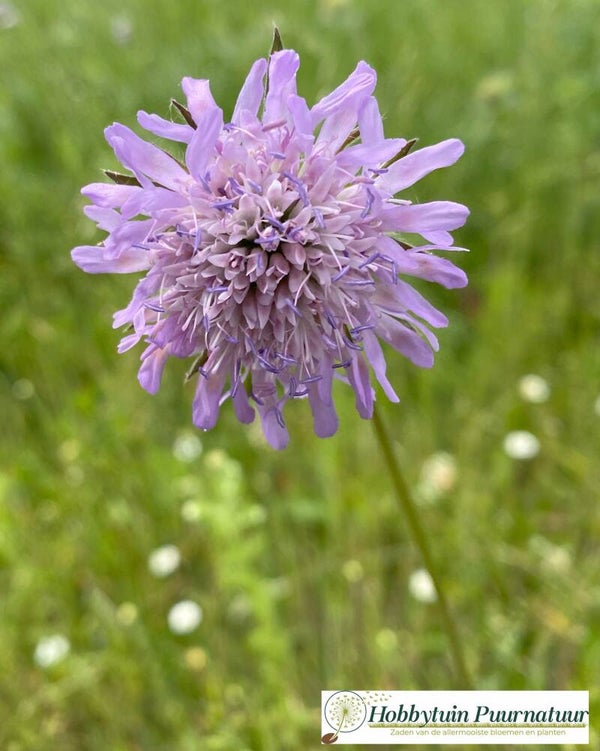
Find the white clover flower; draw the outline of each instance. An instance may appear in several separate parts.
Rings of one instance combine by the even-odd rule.
[[[425,569],[416,569],[410,576],[408,584],[409,591],[413,598],[419,602],[424,603],[431,603],[437,601],[437,592],[432,578],[429,572]]]
[[[513,431],[507,434],[504,440],[503,446],[505,452],[510,458],[518,460],[529,460],[537,456],[540,450],[540,443],[537,437],[528,431],[522,430],[517,431]]]
[[[19,11],[15,8],[13,4],[8,2],[0,2],[0,29],[7,29],[15,27],[20,22],[21,18]]]
[[[418,484],[419,495],[424,502],[433,502],[452,491],[456,484],[458,476],[457,464],[455,458],[450,454],[446,452],[436,452],[425,460],[421,469],[419,485]]]
[[[114,40],[117,44],[124,45],[131,41],[133,34],[133,24],[130,18],[124,15],[117,15],[112,18],[110,26],[111,30],[111,34]]]
[[[520,379],[518,383],[518,390],[520,395],[523,400],[532,403],[538,404],[546,402],[550,395],[550,387],[547,381],[541,376],[534,374],[527,374]]]
[[[168,576],[178,568],[181,562],[181,555],[176,545],[168,544],[155,549],[150,554],[148,560],[148,567],[151,573],[158,578],[163,578]]]
[[[40,668],[48,668],[62,661],[68,654],[70,650],[70,641],[63,635],[59,634],[56,634],[41,638],[35,647],[34,656],[34,661]]]
[[[190,431],[184,431],[176,439],[173,445],[173,453],[176,459],[183,463],[191,463],[201,455],[202,451],[202,444],[198,436]]]
[[[182,635],[191,633],[198,627],[202,620],[203,615],[202,610],[198,604],[190,600],[184,600],[175,604],[170,610],[168,614],[168,626],[173,633]]]

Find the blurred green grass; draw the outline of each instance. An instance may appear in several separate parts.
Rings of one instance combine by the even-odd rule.
[[[202,455],[184,462],[181,445],[199,451],[190,416],[191,389],[180,387],[184,365],[170,364],[161,393],[152,398],[137,386],[135,354],[117,356],[111,313],[127,304],[132,278],[86,277],[69,260],[71,246],[101,239],[81,213],[80,187],[115,165],[101,130],[113,120],[134,126],[137,108],[166,115],[183,75],[210,78],[214,97],[229,113],[250,62],[267,51],[274,20],[288,45],[301,52],[300,92],[311,102],[340,82],[363,57],[380,73],[377,94],[389,135],[418,136],[423,146],[456,135],[468,148],[458,166],[424,180],[415,199],[447,198],[469,204],[473,215],[457,241],[473,250],[460,258],[472,281],[464,292],[426,291],[451,317],[434,370],[422,373],[391,353],[389,371],[403,403],[382,406],[410,481],[418,486],[426,458],[442,450],[453,455],[458,475],[453,488],[423,505],[423,517],[444,570],[477,686],[494,689],[590,689],[596,714],[599,706],[600,598],[598,421],[600,233],[600,6],[591,0],[553,1],[418,0],[264,2],[259,8],[245,3],[29,0],[15,6],[19,23],[0,30],[0,251],[2,450],[0,525],[0,747],[9,751],[104,751],[302,749],[318,746],[320,690],[327,688],[455,688],[446,642],[435,608],[410,597],[407,581],[421,564],[387,484],[370,426],[355,414],[349,389],[338,388],[342,431],[327,442],[314,438],[306,404],[289,405],[291,447],[279,454],[267,448],[255,428],[241,430],[226,407],[216,430],[200,436]],[[176,636],[166,626],[170,606],[186,598],[201,604],[204,620],[193,634]],[[541,453],[528,463],[511,460],[503,450],[504,435],[519,428],[537,435]],[[167,579],[155,579],[147,569],[148,554],[165,542],[178,545],[183,565]],[[32,658],[40,638],[63,633],[72,647],[65,659],[43,670]],[[518,394],[519,377],[533,371],[551,384],[549,401],[527,404]]]

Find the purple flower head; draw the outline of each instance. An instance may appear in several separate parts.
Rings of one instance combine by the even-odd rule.
[[[331,394],[334,376],[351,385],[355,393],[357,410],[364,419],[372,416],[374,398],[370,368],[390,401],[399,400],[387,378],[381,339],[420,367],[431,367],[438,343],[430,328],[444,327],[448,320],[404,280],[414,276],[452,288],[466,285],[466,274],[432,250],[456,250],[450,232],[464,224],[469,211],[460,204],[442,201],[416,204],[397,195],[433,170],[453,164],[463,154],[463,143],[453,139],[409,153],[411,142],[385,138],[374,90],[377,75],[362,61],[346,81],[311,108],[296,92],[297,53],[284,49],[254,63],[241,90],[230,122],[226,123],[206,80],[182,79],[188,108],[177,105],[186,122],[179,124],[140,111],[138,123],[153,135],[186,145],[183,163],[119,123],[106,128],[106,139],[131,177],[112,175],[117,184],[92,183],[81,191],[93,202],[85,211],[108,235],[101,245],[75,247],[71,257],[88,273],[145,272],[128,306],[114,316],[114,327],[131,326],[118,349],[122,352],[145,340],[138,380],[149,393],[156,393],[168,357],[195,358],[191,371],[198,378],[193,406],[193,424],[207,431],[215,425],[221,404],[230,398],[239,421],[250,423],[258,410],[267,441],[277,449],[289,442],[282,409],[289,399],[308,398],[318,436],[333,435],[339,426]],[[415,247],[399,239],[404,232],[423,237]]]

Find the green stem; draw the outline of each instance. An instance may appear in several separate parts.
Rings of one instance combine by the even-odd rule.
[[[465,662],[461,640],[454,620],[452,616],[437,567],[434,561],[426,534],[420,520],[417,508],[393,450],[388,432],[376,408],[373,415],[373,423],[378,441],[389,470],[395,492],[398,500],[407,520],[411,534],[421,554],[424,563],[433,581],[437,594],[437,602],[448,639],[457,676],[461,684],[458,689],[469,690],[473,687]]]

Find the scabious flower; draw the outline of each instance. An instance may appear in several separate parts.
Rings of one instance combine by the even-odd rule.
[[[76,247],[71,256],[88,273],[146,272],[127,307],[115,315],[114,327],[130,326],[118,349],[121,353],[145,341],[138,381],[151,394],[158,390],[164,365],[170,357],[195,358],[191,373],[198,376],[192,413],[195,426],[208,431],[216,424],[220,405],[230,398],[239,421],[250,423],[258,410],[266,439],[277,449],[289,442],[282,409],[289,399],[308,397],[318,436],[333,435],[339,426],[331,394],[334,376],[350,384],[355,393],[357,410],[364,419],[372,416],[374,397],[370,369],[391,401],[399,400],[386,375],[381,339],[419,366],[430,367],[439,344],[430,329],[447,325],[447,319],[405,280],[414,276],[452,288],[466,285],[465,273],[431,251],[457,250],[449,233],[463,224],[469,211],[458,203],[440,201],[418,204],[397,196],[433,170],[453,164],[463,154],[462,142],[452,139],[409,153],[412,143],[400,138],[386,138],[374,91],[377,74],[362,61],[344,83],[311,107],[296,92],[297,52],[283,49],[253,63],[228,123],[211,95],[208,81],[185,77],[182,84],[188,107],[175,103],[184,121],[178,124],[141,110],[138,123],[154,136],[184,144],[185,157],[182,162],[119,123],[106,128],[106,139],[131,177],[110,173],[116,184],[92,183],[81,191],[94,203],[84,210],[108,235],[101,245]]]

